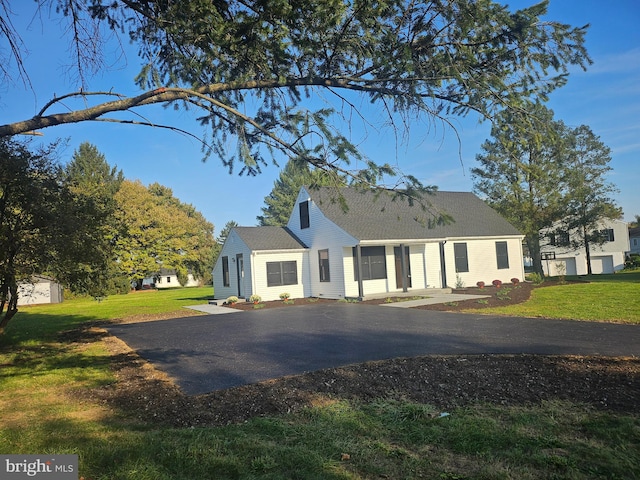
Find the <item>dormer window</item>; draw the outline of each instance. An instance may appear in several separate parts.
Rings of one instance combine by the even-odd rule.
[[[300,224],[300,228],[303,229],[309,228],[310,224],[309,213],[309,200],[299,203]]]

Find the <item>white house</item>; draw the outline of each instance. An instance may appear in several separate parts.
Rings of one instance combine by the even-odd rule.
[[[585,247],[575,248],[573,241],[578,232],[566,232],[559,224],[554,228],[549,229],[542,233],[547,242],[541,246],[543,270],[546,275],[555,276],[563,274],[570,275],[585,275],[588,273]],[[601,245],[596,243],[591,245],[589,250],[592,270],[593,274],[609,274],[624,268],[625,254],[630,250],[628,224],[620,220],[603,219],[595,230],[601,234],[604,241]]]
[[[182,285],[179,281],[175,269],[161,269],[157,277],[153,277],[149,278],[154,282],[155,288],[162,289],[166,288],[185,287],[194,287],[199,286],[199,282],[195,279],[191,272],[187,274],[187,281],[185,285]],[[142,282],[144,283],[147,279]]]
[[[434,210],[451,216],[454,222],[429,228],[424,220],[427,215],[419,205],[358,189],[324,187],[313,189],[303,187],[300,191],[288,223],[286,227],[235,227],[229,234],[213,270],[214,298],[224,299],[232,295],[245,298],[257,293],[264,301],[278,299],[281,293],[289,293],[291,298],[318,297],[335,299],[348,298],[365,298],[369,296],[457,286],[474,286],[480,280],[488,284],[497,279],[508,284],[512,278],[524,279],[522,247],[523,235],[475,195],[461,192],[439,192],[425,197]]]

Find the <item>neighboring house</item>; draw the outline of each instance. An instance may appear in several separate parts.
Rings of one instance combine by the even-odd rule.
[[[181,287],[194,287],[199,286],[199,282],[194,277],[191,273],[188,273],[186,285],[181,285],[174,269],[161,269],[157,277],[148,277],[142,280],[142,289],[157,288],[159,289]]]
[[[542,262],[544,273],[551,276],[564,275],[587,275],[587,267],[586,252],[584,246],[577,248],[572,247],[573,236],[577,234],[564,231],[558,226],[543,232],[543,238],[547,241],[541,245]],[[609,274],[624,268],[625,255],[629,250],[629,236],[627,223],[617,220],[604,219],[596,230],[602,235],[604,243],[600,244],[595,243],[590,246],[590,254],[592,274]]]
[[[155,287],[159,289],[165,288],[186,287],[194,287],[199,286],[199,282],[195,279],[191,272],[187,274],[187,281],[185,285],[182,285],[179,281],[175,270],[171,269],[161,269],[159,274],[155,282]]]
[[[301,188],[287,227],[236,227],[231,230],[214,267],[213,274],[215,299],[224,299],[232,295],[247,298],[255,293],[265,301],[278,299],[281,293],[289,293],[291,298],[318,297],[335,299],[354,298],[446,287],[473,286],[480,280],[488,284],[497,279],[508,284],[512,278],[524,279],[522,248],[523,235],[475,195],[461,192],[438,192],[425,198],[436,210],[448,214],[454,219],[454,223],[428,228],[423,220],[427,214],[416,204],[412,206],[406,201],[351,188],[343,188],[339,190],[346,204],[346,211],[338,200],[337,190],[328,186],[315,189]]]
[[[629,228],[628,232],[629,234],[629,253],[640,254],[640,227],[635,227],[633,228]]]
[[[63,299],[63,287],[50,277],[39,275],[34,275],[30,282],[23,282],[18,285],[18,306],[28,305],[62,303]]]

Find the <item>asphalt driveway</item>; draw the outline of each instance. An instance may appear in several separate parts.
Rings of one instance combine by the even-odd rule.
[[[335,303],[240,312],[230,315],[205,315],[168,320],[110,326],[107,330],[125,342],[140,355],[171,376],[186,394],[194,395],[294,374],[374,360],[433,354],[561,354],[616,356],[640,356],[640,326],[557,320],[501,317]]]

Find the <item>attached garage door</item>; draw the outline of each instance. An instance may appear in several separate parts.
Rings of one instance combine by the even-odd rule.
[[[549,276],[568,275],[577,275],[576,262],[576,258],[557,258],[554,260],[548,260],[549,272]],[[544,264],[548,261],[543,261]]]
[[[592,256],[591,258],[592,274],[609,274],[614,273],[613,257],[609,255],[610,256]]]

